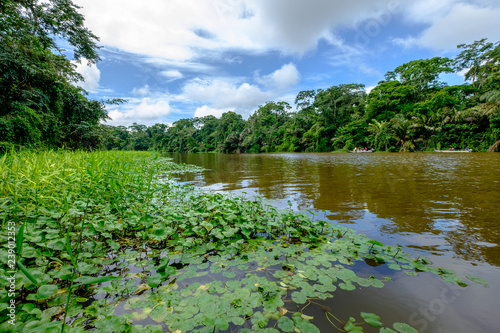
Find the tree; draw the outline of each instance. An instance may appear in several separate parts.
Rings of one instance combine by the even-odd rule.
[[[400,152],[404,152],[412,150],[416,147],[412,139],[412,127],[411,121],[407,119],[401,114],[400,114],[395,117],[391,120],[392,126],[393,138],[396,139],[400,147]]]
[[[486,41],[488,39],[484,38],[471,44],[461,44],[456,47],[464,50],[457,56],[456,56],[453,62],[454,67],[457,72],[464,70],[466,70],[465,75],[465,79],[471,81],[473,86],[481,89],[481,87],[489,73],[491,68],[490,57],[491,53],[494,48],[494,44]]]
[[[14,0],[2,0],[0,7],[2,14],[0,20],[0,103],[2,107],[0,111],[0,137],[15,143],[28,146],[39,145],[59,146],[64,145],[76,148],[82,148],[97,145],[97,135],[92,140],[88,140],[90,132],[98,133],[99,121],[107,117],[103,102],[92,101],[88,100],[83,90],[70,84],[83,78],[75,71],[75,66],[63,55],[59,51],[56,40],[64,38],[74,49],[73,58],[78,61],[85,59],[91,64],[99,60],[97,43],[98,39],[83,24],[85,19],[78,12],[78,8],[69,0],[26,1]]]
[[[351,121],[362,116],[366,101],[366,93],[363,84],[342,84],[337,86],[333,86],[325,90],[318,90],[313,104],[318,114],[317,120],[318,124],[313,125],[314,131],[309,133],[316,138],[316,151],[330,151],[332,146],[330,139],[334,137],[337,130]]]
[[[389,120],[401,113],[406,114],[412,112],[416,101],[416,88],[411,85],[402,83],[398,81],[381,81],[375,88],[371,90],[367,98],[367,102],[365,118],[368,123],[373,119],[380,121]]]
[[[375,119],[372,119],[372,123],[368,124],[368,130],[372,136],[372,141],[373,147],[377,150],[382,150],[389,151],[388,145],[389,146],[392,136],[390,126],[390,122],[386,121],[379,122]]]
[[[287,102],[268,102],[264,105],[259,107],[257,111],[249,117],[247,124],[249,130],[243,132],[242,148],[246,151],[250,152],[267,151],[265,152],[275,151],[277,146],[282,146],[285,128],[284,125],[290,118],[289,110],[292,108]]]
[[[408,84],[415,87],[420,94],[424,93],[429,90],[442,88],[445,84],[441,81],[439,79],[440,74],[445,73],[453,73],[453,68],[452,66],[453,62],[450,58],[437,57],[429,59],[423,59],[411,61],[395,68],[394,71],[389,71],[385,76],[386,80],[391,81],[397,80],[403,84]]]
[[[218,145],[217,149],[221,152],[234,152],[238,149],[239,143],[239,138],[240,134],[243,130],[246,124],[241,115],[236,113],[232,111],[224,112],[218,122],[216,133],[216,138]],[[227,138],[232,137],[229,139]]]

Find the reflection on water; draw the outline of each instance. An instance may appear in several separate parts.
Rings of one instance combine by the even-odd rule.
[[[208,169],[201,174],[180,176],[180,181],[188,181],[215,191],[228,191],[249,196],[256,194],[271,200],[278,206],[313,212],[319,220],[326,218],[349,226],[387,244],[403,244],[408,252],[430,257],[434,264],[451,268],[463,277],[468,274],[478,275],[489,281],[489,289],[474,285],[456,290],[448,284],[425,275],[419,278],[399,277],[389,291],[364,291],[350,300],[344,307],[361,302],[366,303],[367,311],[377,312],[381,300],[385,299],[386,315],[400,311],[409,316],[407,321],[424,332],[493,332],[500,326],[500,320],[497,313],[500,308],[500,301],[495,295],[500,295],[500,154],[475,153],[471,154],[378,154],[269,154],[247,155],[197,154],[172,155],[175,161],[198,165]],[[335,306],[337,298],[329,306]]]
[[[499,216],[500,189],[500,154],[438,154],[276,154],[242,155],[202,154],[174,155],[176,161],[204,166],[207,170],[204,174],[181,179],[191,181],[200,186],[208,186],[214,191],[234,191],[254,193],[270,199],[291,203],[294,208],[301,210],[327,210],[329,219],[343,223],[348,223],[370,228],[367,224],[378,224],[378,230],[359,230],[365,233],[381,234],[386,237],[398,235],[402,242],[413,247],[454,255],[473,262],[485,262],[500,267],[500,220]]]

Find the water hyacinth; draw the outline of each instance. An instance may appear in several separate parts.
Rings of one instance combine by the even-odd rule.
[[[197,167],[176,164],[151,152],[59,152],[10,152],[0,159],[0,216],[3,231],[0,237],[2,244],[8,244],[7,224],[14,222],[16,226],[16,323],[12,325],[8,323],[9,281],[0,278],[0,330],[16,332],[82,332],[86,330],[122,332],[213,332],[217,331],[318,332],[314,318],[306,310],[332,297],[337,290],[350,291],[362,288],[381,288],[391,281],[391,276],[363,275],[352,268],[365,262],[415,274],[425,271],[440,275],[445,281],[465,286],[465,282],[448,269],[434,267],[424,258],[412,258],[401,251],[401,247],[391,247],[346,228],[321,221],[313,221],[310,216],[289,210],[279,211],[260,199],[247,199],[204,192],[170,180],[173,173],[199,171]],[[413,332],[413,327],[403,323],[387,323],[374,313],[353,313],[351,318],[338,318],[333,309],[322,313],[335,329],[347,331]],[[0,275],[4,277],[9,270],[8,245],[0,247]],[[487,282],[477,277],[467,276],[470,281],[482,284]]]

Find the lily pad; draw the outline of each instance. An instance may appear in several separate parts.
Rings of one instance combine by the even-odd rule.
[[[467,275],[466,278],[476,283],[484,285],[484,286],[488,286],[488,285],[487,281],[481,278],[474,275]]]
[[[418,331],[416,329],[409,325],[405,323],[394,323],[393,326],[394,329],[400,333],[418,333]]]
[[[368,323],[370,326],[375,327],[381,327],[382,325],[381,321],[380,323],[380,318],[379,316],[372,313],[369,313],[361,312],[361,316],[367,324]]]
[[[293,321],[290,318],[283,316],[277,322],[279,328],[284,332],[292,332],[294,331],[295,325]]]

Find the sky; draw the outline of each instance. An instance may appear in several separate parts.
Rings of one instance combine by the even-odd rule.
[[[126,99],[128,103],[106,107],[110,118],[105,124],[130,126],[134,122],[150,126],[156,123],[171,124],[180,119],[212,115],[219,117],[223,112],[234,111],[246,118],[268,101],[284,101],[293,106],[296,95],[301,91],[323,89],[339,84],[360,83],[369,91],[383,79],[385,73],[406,62],[438,56],[454,58],[460,51],[456,45],[471,43],[485,37],[491,42],[500,41],[498,21],[500,14],[500,0],[424,0],[416,1],[394,0],[199,0],[73,0],[85,17],[85,24],[99,39],[101,61],[94,66],[88,66],[86,60],[76,64],[76,69],[86,80],[76,84],[87,90],[90,98],[101,100],[116,98]],[[463,77],[457,74],[448,74],[442,79],[451,84],[463,84]]]

